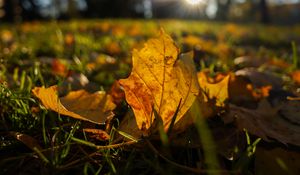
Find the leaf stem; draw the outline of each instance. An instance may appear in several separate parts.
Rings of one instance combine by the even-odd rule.
[[[88,146],[93,147],[100,150],[101,149],[110,149],[122,147],[135,144],[139,142],[139,140],[135,141],[137,140],[133,140],[126,142],[120,143],[109,145],[104,146],[98,145],[95,144],[87,141],[83,140],[73,137],[71,137],[71,141],[72,140],[80,144],[82,144]]]

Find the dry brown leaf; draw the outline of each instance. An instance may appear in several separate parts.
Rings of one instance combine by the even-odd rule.
[[[260,147],[259,146],[256,150],[255,155],[255,167],[254,165],[255,173],[257,175],[264,175],[266,174],[279,175],[287,174],[292,175],[296,175],[300,174],[300,155],[299,151],[297,151],[288,150],[281,148],[277,147],[277,148],[268,149]]]
[[[101,141],[106,141],[110,139],[110,135],[105,131],[100,129],[96,129],[86,128],[84,129],[83,130],[83,131],[90,134],[92,138],[94,138]]]
[[[120,104],[125,98],[125,94],[123,90],[118,81],[115,81],[112,86],[109,93],[112,97],[114,103],[116,104]]]
[[[224,107],[225,106],[224,102],[228,99],[229,94],[228,93],[228,86],[230,78],[230,74],[225,77],[220,81],[216,83],[210,83],[206,74],[202,72],[199,72],[198,74],[198,78],[199,84],[201,88],[203,93],[204,93],[204,97],[205,101],[214,100],[216,101],[216,106],[220,107]]]
[[[144,132],[145,135],[149,134],[149,130],[154,120],[154,109],[162,119],[165,130],[168,129],[172,119],[179,104],[179,111],[175,123],[177,123],[183,116],[194,102],[199,92],[199,86],[198,84],[192,55],[190,54],[185,55],[178,59],[179,50],[174,43],[170,36],[161,31],[160,37],[156,39],[150,39],[142,50],[133,50],[133,66],[131,74],[127,79],[119,80],[120,84],[124,87],[125,95],[127,102],[132,108],[134,112],[138,128]]]
[[[258,88],[264,86],[272,86],[273,89],[282,89],[283,83],[283,81],[281,77],[277,76],[273,73],[268,71],[260,71],[254,68],[245,68],[235,72],[235,75],[238,76],[242,76],[248,78],[253,86],[253,87]]]
[[[292,144],[300,146],[300,126],[292,122],[287,119],[291,115],[285,107],[281,105],[280,106],[272,107],[270,103],[266,100],[261,100],[257,109],[253,110],[233,105],[230,105],[229,109],[230,109],[229,113],[223,116],[224,123],[229,123],[235,121],[238,128],[243,129],[247,129],[250,133],[258,136],[267,141],[271,138],[279,141],[286,144]],[[298,121],[300,115],[298,115]],[[294,115],[290,117],[295,117]]]
[[[32,91],[35,96],[40,99],[43,105],[47,108],[59,113],[60,114],[69,116],[74,118],[91,122],[98,124],[103,124],[106,120],[108,118],[113,116],[112,110],[115,108],[115,104],[112,101],[111,96],[102,91],[96,92],[91,94],[83,90],[72,91],[64,97],[60,98],[58,96],[58,91],[57,86],[52,86],[48,88],[40,87],[35,87]]]
[[[231,74],[229,85],[229,94],[230,102],[236,104],[242,104],[242,102],[247,101],[247,102],[252,101],[256,100],[255,99],[253,96],[253,87],[245,77],[239,76],[237,76],[233,74]],[[249,89],[249,85],[251,85],[251,89]]]
[[[281,109],[280,107],[279,113],[283,118],[296,125],[300,126],[300,101],[296,100],[297,101],[291,100],[286,101],[282,102]]]

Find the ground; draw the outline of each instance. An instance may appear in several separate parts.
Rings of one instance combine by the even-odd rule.
[[[297,164],[300,160],[299,122],[298,107],[300,78],[298,57],[300,38],[300,26],[279,26],[252,24],[219,23],[198,21],[164,20],[132,20],[126,19],[112,20],[31,22],[18,24],[5,24],[0,26],[0,89],[0,142],[0,174],[133,174],[197,174],[201,173],[216,174],[264,174],[273,170],[272,174],[299,174],[300,170]],[[156,133],[140,136],[139,131],[127,126],[124,121],[135,123],[135,108],[124,95],[124,89],[117,80],[127,78],[132,71],[132,54],[134,49],[141,50],[149,38],[157,38],[162,30],[173,39],[180,53],[192,51],[194,64],[204,96],[209,92],[202,87],[221,89],[228,95],[222,99],[222,103],[213,103],[221,99],[219,94],[208,100],[208,107],[204,111],[212,110],[206,116],[196,120],[182,131],[175,134],[165,133],[161,130]],[[105,99],[99,102],[102,119],[86,119],[83,113],[91,109],[86,97],[80,104],[81,95],[69,98],[65,96],[71,91],[78,93],[92,93],[100,91],[105,95],[96,98]],[[37,88],[43,86],[47,88],[57,84],[58,90],[42,97],[38,95],[42,90]],[[57,102],[56,93],[60,98],[63,107],[49,107],[42,99]],[[231,77],[225,86],[204,85],[203,81],[208,84],[219,83],[226,75]],[[59,109],[66,108],[81,113],[79,118],[69,112],[64,113]],[[94,94],[90,104],[96,104]],[[191,106],[190,113],[196,114],[195,109]],[[256,116],[261,116],[268,119],[260,119]]]

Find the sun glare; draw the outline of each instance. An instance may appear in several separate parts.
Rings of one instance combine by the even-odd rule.
[[[188,4],[192,5],[196,5],[200,4],[203,0],[185,0]]]

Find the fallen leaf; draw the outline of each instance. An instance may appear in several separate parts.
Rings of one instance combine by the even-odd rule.
[[[279,175],[285,174],[294,175],[300,174],[300,155],[299,151],[294,151],[281,148],[280,147],[268,149],[260,147],[259,146],[256,150],[255,155],[255,163],[254,167],[255,173],[257,175],[262,175],[266,174]]]
[[[258,99],[262,99],[268,97],[270,94],[271,89],[272,91],[272,86],[268,85],[269,86],[263,86],[259,88],[254,89],[252,85],[250,89],[252,92],[252,94],[254,98]]]
[[[64,97],[60,98],[58,96],[58,90],[57,86],[52,86],[48,88],[40,87],[35,87],[32,91],[35,96],[40,99],[43,105],[48,109],[50,109],[60,114],[69,116],[74,118],[91,122],[98,124],[103,124],[106,120],[108,118],[113,116],[112,110],[115,108],[115,104],[112,101],[111,96],[102,91],[94,92],[96,93],[91,94],[83,90],[72,91]]]
[[[288,63],[282,59],[276,58],[278,59],[272,59],[267,62],[267,64],[273,66],[277,67],[281,69],[287,69],[292,66],[291,65],[291,64]]]
[[[118,81],[115,81],[112,86],[109,93],[112,97],[114,103],[116,104],[120,104],[125,98],[125,94],[123,90]]]
[[[204,70],[198,73],[198,78],[202,77],[207,79],[207,82],[211,84],[215,84],[223,80],[225,77],[230,76],[227,88],[228,90],[228,101],[231,103],[241,105],[246,104],[244,103],[249,104],[249,102],[255,101],[255,98],[253,96],[253,87],[250,83],[250,81],[246,78],[241,76],[237,76],[233,73],[226,73],[228,74],[220,73],[216,73],[215,77],[210,77],[209,74],[209,70]],[[224,87],[222,91],[226,90]]]
[[[277,76],[273,73],[272,72],[264,71],[262,72],[254,68],[245,68],[235,72],[235,75],[238,76],[242,76],[248,78],[253,86],[253,87],[258,88],[264,86],[272,86],[273,89],[282,89],[283,83],[283,82],[282,78]]]
[[[137,125],[136,118],[130,109],[125,115],[120,124],[118,128],[118,130],[128,134],[135,138],[140,138],[143,134],[143,133],[139,128]],[[115,138],[114,139],[115,142],[117,142],[124,139],[128,139],[129,138],[124,138],[124,136],[117,134]]]
[[[230,103],[237,104],[242,105],[240,104],[247,103],[248,103],[252,101],[255,101],[255,99],[253,96],[253,86],[251,85],[249,80],[248,80],[244,77],[240,76],[236,76],[236,75],[232,73],[230,77],[229,86],[229,98]],[[249,84],[252,87],[250,88],[249,89]]]
[[[213,43],[213,42],[209,40],[205,40],[198,36],[192,35],[187,35],[186,37],[182,38],[183,40],[182,42],[184,47],[187,49],[191,49],[196,46],[201,48],[204,51],[208,51],[212,49],[210,48],[213,48],[215,43]]]
[[[74,44],[75,43],[75,39],[73,34],[68,33],[68,34],[65,35],[64,40],[65,44],[68,46],[70,46]]]
[[[51,64],[52,73],[55,75],[56,75],[60,76],[65,77],[67,76],[69,71],[67,67],[63,62],[58,59],[53,59],[53,60]]]
[[[83,131],[90,134],[91,135],[90,137],[94,138],[101,141],[106,141],[110,139],[110,135],[106,132],[104,130],[98,129],[85,128],[84,130],[83,128]]]
[[[1,39],[4,43],[8,43],[12,41],[13,39],[13,33],[11,31],[7,30],[3,30],[1,33]]]
[[[300,125],[300,101],[297,101],[290,100],[282,102],[282,105],[279,111],[279,115],[290,122],[296,125]]]
[[[237,67],[241,68],[250,67],[258,67],[265,63],[266,61],[265,59],[261,58],[254,57],[250,56],[242,56],[234,59],[234,63]]]
[[[297,71],[292,72],[290,75],[294,82],[298,85],[300,85],[300,70],[295,70]]]
[[[200,87],[201,88],[203,93],[204,93],[204,97],[205,101],[214,100],[215,100],[216,104],[215,105],[219,107],[223,107],[225,106],[224,102],[228,99],[229,95],[228,90],[228,86],[230,78],[230,74],[225,77],[220,81],[216,83],[210,83],[208,79],[206,74],[202,72],[199,72],[198,75],[198,79]]]
[[[275,139],[285,144],[292,144],[300,146],[300,126],[288,120],[287,118],[296,119],[293,117],[297,117],[299,122],[299,115],[295,116],[291,116],[290,112],[288,109],[281,105],[274,107],[266,100],[261,100],[257,109],[253,110],[233,105],[229,105],[229,113],[228,113],[222,117],[225,123],[235,122],[237,126],[241,130],[245,128],[250,133],[258,136],[267,141],[270,141],[270,138]],[[299,113],[298,110],[293,112]]]
[[[114,54],[112,55],[120,54],[122,50],[119,43],[117,42],[111,41],[113,42],[108,43],[106,47],[105,48],[109,54]]]
[[[154,120],[154,110],[157,111],[158,115],[162,118],[164,129],[168,129],[177,108],[180,103],[178,114],[175,121],[175,124],[181,119],[191,106],[195,100],[199,92],[199,86],[197,80],[192,54],[186,54],[178,59],[179,49],[178,49],[170,36],[161,31],[160,37],[155,39],[151,39],[147,41],[143,49],[133,51],[133,67],[130,76],[126,79],[119,80],[120,84],[124,87],[125,95],[128,104],[132,107],[136,120],[138,128],[142,130],[145,135],[149,134],[149,130]]]

